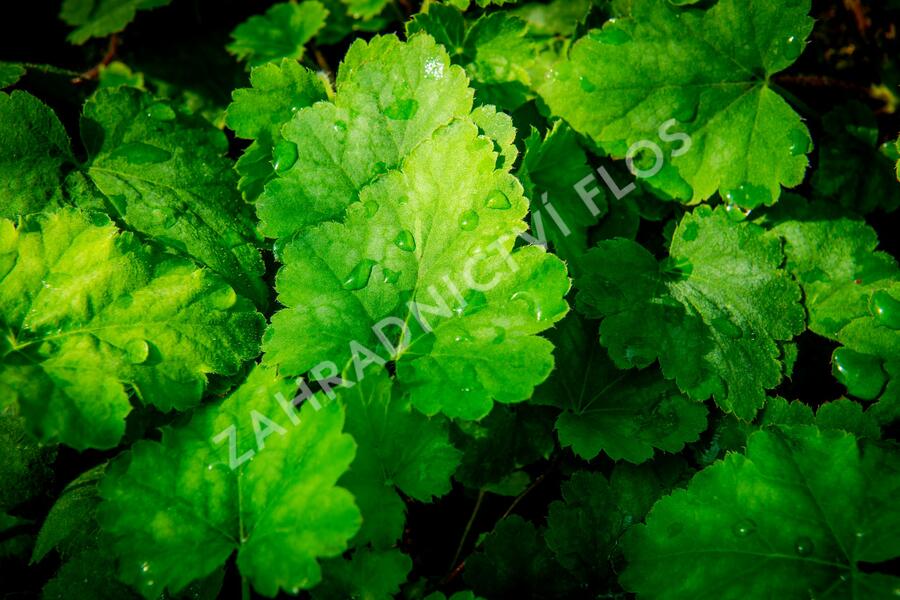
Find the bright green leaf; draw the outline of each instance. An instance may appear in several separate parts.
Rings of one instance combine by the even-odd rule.
[[[57,440],[77,448],[115,446],[125,430],[124,417],[130,412],[129,389],[142,401],[164,410],[191,408],[199,402],[209,374],[235,374],[242,362],[256,356],[263,319],[248,302],[210,272],[196,268],[192,263],[141,245],[131,233],[120,233],[104,215],[89,215],[70,209],[26,219],[18,228],[8,221],[0,221],[0,334],[5,343],[0,346],[0,406],[17,406],[30,431],[44,441]]]
[[[282,589],[292,594],[320,583],[322,573],[317,559],[339,556],[360,526],[360,516],[350,493],[335,484],[353,460],[356,448],[351,436],[341,433],[345,411],[334,401],[316,410],[308,401],[299,412],[292,407],[293,385],[258,367],[240,388],[220,404],[199,411],[187,425],[164,429],[162,442],[139,441],[126,456],[112,464],[101,486],[100,524],[113,540],[113,547],[120,559],[120,578],[138,588],[148,598],[156,597],[164,589],[175,592],[216,570],[237,550],[237,567],[259,593],[272,598]]]

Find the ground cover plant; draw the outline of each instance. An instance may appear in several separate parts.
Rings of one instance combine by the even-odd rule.
[[[900,242],[898,2],[854,0],[294,0],[65,0],[16,7],[0,26],[0,590],[4,598],[556,599],[883,599],[900,597]]]

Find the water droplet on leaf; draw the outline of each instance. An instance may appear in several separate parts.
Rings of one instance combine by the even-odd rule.
[[[781,53],[787,60],[792,61],[796,60],[803,52],[805,48],[804,41],[799,37],[791,35],[784,39],[780,49]]]
[[[462,230],[471,231],[477,228],[479,221],[479,216],[474,210],[467,210],[459,217],[459,226]]]
[[[742,337],[743,331],[727,317],[718,317],[713,319],[711,323],[713,328],[720,333],[732,339],[738,339]]]
[[[413,252],[416,248],[416,243],[413,234],[408,230],[403,229],[399,232],[394,240],[394,244],[400,249],[407,252]]]
[[[518,301],[524,303],[528,308],[529,313],[534,316],[540,322],[543,318],[542,308],[538,300],[529,292],[520,291],[513,294],[510,299],[513,301]]]
[[[152,164],[164,162],[172,158],[172,153],[164,149],[141,142],[134,142],[124,144],[112,152],[110,156],[113,158],[121,158],[133,164]]]
[[[602,29],[590,31],[589,37],[594,40],[607,45],[621,45],[631,40],[631,36],[612,21],[610,21]]]
[[[397,99],[384,109],[384,113],[389,119],[396,120],[407,120],[411,119],[416,115],[419,106],[418,101],[412,98]]]
[[[298,158],[298,150],[296,144],[287,140],[281,140],[275,147],[273,151],[273,166],[276,173],[283,173],[293,167]]]
[[[579,78],[580,88],[586,92],[591,93],[596,90],[596,87],[586,76],[582,76]]]
[[[488,197],[486,201],[486,206],[489,208],[499,210],[505,210],[511,208],[511,202],[505,193],[500,190],[494,190]]]
[[[881,360],[874,356],[859,353],[847,348],[838,348],[834,353],[832,359],[832,374],[847,388],[848,393],[863,400],[873,400],[879,397],[884,386],[887,381],[887,376],[882,367]]]
[[[797,555],[804,557],[809,556],[813,553],[814,549],[813,541],[809,537],[801,536],[795,542],[794,548]]]
[[[335,130],[343,132],[347,131],[347,123],[342,120],[338,120],[334,122],[334,126]]]
[[[145,340],[135,338],[126,343],[124,350],[125,350],[128,361],[133,364],[140,364],[146,361],[149,355],[149,345]]]
[[[375,262],[369,259],[363,259],[353,268],[344,281],[342,285],[344,289],[351,291],[359,290],[363,288],[368,284]]]
[[[444,63],[438,58],[430,58],[425,62],[424,69],[426,78],[434,80],[443,78],[444,74]]]
[[[752,209],[762,205],[768,205],[772,203],[772,195],[766,187],[744,183],[735,188],[724,192],[723,196],[727,203],[737,205],[746,209]]]
[[[900,301],[894,297],[884,289],[874,293],[870,301],[870,310],[880,324],[895,330],[900,330]]]
[[[807,133],[800,129],[793,129],[788,133],[789,143],[789,149],[792,156],[799,156],[807,154],[811,149],[811,139]]]
[[[157,103],[150,106],[147,110],[147,116],[155,120],[162,121],[173,121],[176,117],[176,113],[171,107],[163,103]]]
[[[756,525],[754,521],[750,519],[743,519],[734,524],[731,531],[738,537],[746,537],[756,532]]]
[[[751,209],[745,209],[734,203],[729,203],[724,206],[730,220],[734,222],[740,222],[745,220],[748,218],[752,211]]]
[[[388,268],[383,268],[383,279],[385,283],[396,284],[399,280],[401,273],[397,271],[392,270]]]
[[[365,211],[367,217],[371,218],[376,214],[380,207],[378,203],[373,200],[370,200],[363,203],[363,207]]]
[[[219,289],[210,295],[210,303],[212,307],[218,310],[227,310],[233,307],[237,301],[237,294],[232,288],[223,286]]]

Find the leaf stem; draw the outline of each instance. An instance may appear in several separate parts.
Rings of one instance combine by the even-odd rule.
[[[465,527],[454,555],[448,568],[448,578],[452,575],[455,566],[461,554],[469,534],[474,524],[474,522],[481,507],[485,494],[484,490],[480,488],[476,501],[469,519]]]

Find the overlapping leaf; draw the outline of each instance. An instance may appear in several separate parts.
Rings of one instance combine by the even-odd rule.
[[[441,416],[428,418],[412,408],[407,398],[394,389],[390,379],[384,371],[370,374],[353,388],[341,391],[340,398],[346,409],[346,432],[352,435],[358,446],[357,457],[339,483],[353,493],[363,515],[363,525],[354,542],[359,545],[370,543],[377,549],[389,548],[402,536],[405,517],[405,505],[397,490],[417,501],[430,502],[434,496],[440,496],[450,491],[450,478],[459,463],[460,452],[449,443],[448,422]],[[359,562],[369,561],[360,557]]]
[[[192,263],[141,245],[131,233],[120,233],[107,218],[69,209],[25,219],[18,228],[11,221],[0,220],[0,405],[16,407],[34,434],[46,441],[57,440],[78,448],[115,446],[124,432],[124,418],[130,411],[129,390],[141,400],[164,410],[189,408],[200,401],[208,373],[234,374],[245,360],[256,356],[263,320],[250,303],[210,272],[198,269]]]
[[[312,373],[317,380],[340,373],[352,359],[357,380],[364,365],[394,359],[399,379],[410,391],[413,405],[425,412],[479,419],[490,411],[492,398],[506,403],[524,400],[552,368],[552,344],[537,336],[565,314],[568,284],[563,263],[534,246],[513,251],[514,237],[524,229],[525,199],[505,157],[514,153],[506,140],[498,157],[494,141],[480,131],[512,132],[507,116],[483,109],[467,117],[472,95],[462,75],[430,37],[420,35],[405,44],[389,36],[354,45],[339,74],[335,103],[323,102],[299,111],[281,133],[304,148],[295,166],[269,183],[258,204],[268,231],[281,236],[300,231],[280,248],[283,265],[275,283],[284,309],[276,314],[264,339],[265,360],[289,374]],[[441,89],[452,94],[433,105],[424,103]],[[340,221],[311,226],[316,220],[344,215]],[[331,154],[309,139],[337,146]],[[266,215],[277,207],[277,227]],[[354,101],[352,113],[343,107]]]
[[[100,524],[113,539],[113,547],[120,559],[120,577],[140,590],[148,598],[156,598],[163,589],[175,592],[216,570],[236,550],[238,568],[260,594],[272,597],[282,590],[292,593],[315,586],[322,579],[318,559],[339,556],[360,526],[360,515],[349,492],[335,484],[353,461],[356,447],[351,437],[341,432],[345,413],[339,403],[317,404],[305,403],[299,412],[291,404],[294,387],[266,369],[256,368],[240,388],[220,404],[198,412],[187,425],[164,429],[162,442],[141,441],[127,455],[112,465],[101,486]]]
[[[590,460],[603,451],[613,459],[639,463],[651,459],[656,449],[672,452],[680,451],[686,442],[696,441],[707,426],[705,406],[687,397],[653,368],[637,371],[622,371],[616,368],[596,339],[596,330],[573,313],[552,333],[551,340],[557,345],[558,368],[536,393],[537,401],[554,405],[564,410],[556,422],[560,445],[571,448],[580,457]]]
[[[682,219],[673,235],[669,258],[661,264],[644,247],[627,240],[602,241],[582,262],[578,301],[592,315],[602,317],[600,339],[619,368],[645,367],[658,360],[664,374],[695,399],[702,400],[712,396],[722,409],[748,421],[764,404],[766,390],[776,387],[782,379],[782,343],[805,330],[799,287],[780,267],[784,259],[778,237],[753,224],[734,222],[723,207],[714,211],[702,206]]]
[[[325,24],[328,13],[323,4],[315,0],[306,0],[300,3],[286,2],[272,5],[265,14],[252,17],[237,27],[232,33],[233,40],[227,47],[229,51],[252,66],[258,66],[267,62],[287,58],[300,60],[303,56],[306,44]]]
[[[786,3],[721,0],[706,8],[683,8],[654,0],[636,0],[628,4],[628,13],[576,42],[567,59],[555,67],[552,77],[538,89],[555,114],[564,118],[577,130],[591,136],[606,152],[623,157],[632,144],[645,140],[663,147],[666,167],[650,181],[673,196],[698,203],[718,191],[732,202],[746,208],[772,204],[780,196],[782,186],[793,187],[803,181],[811,138],[801,118],[773,88],[769,77],[790,66],[800,55],[813,25],[809,0],[792,0]],[[667,128],[659,129],[673,118],[691,137],[690,150]]]
[[[13,91],[10,95],[0,92],[0,218],[14,218],[21,214],[36,212],[48,205],[62,200],[63,168],[75,163],[71,151],[68,135],[52,110],[36,98],[25,92]]]
[[[167,5],[173,0],[64,0],[59,17],[68,24],[77,28],[68,35],[69,41],[75,44],[82,44],[92,37],[101,37],[121,31],[132,21],[139,10],[148,10]]]
[[[281,134],[281,129],[297,111],[325,98],[325,90],[322,80],[313,73],[292,60],[284,60],[279,63],[273,63],[254,68],[251,72],[251,88],[241,88],[233,92],[233,101],[227,109],[226,123],[238,137],[254,140],[234,166],[241,177],[238,186],[248,201],[253,201],[261,194],[266,183],[275,175],[276,169],[281,170],[291,167],[296,147],[293,143],[285,141]],[[279,148],[279,157],[272,157],[275,148]]]
[[[838,431],[821,431],[810,426],[785,430],[773,429],[756,433],[749,438],[746,455],[734,454],[695,475],[687,489],[676,491],[656,504],[644,525],[633,528],[625,537],[624,547],[629,566],[619,579],[625,588],[645,598],[684,598],[713,597],[727,599],[766,597],[869,598],[891,597],[900,582],[897,577],[860,567],[860,562],[879,563],[900,556],[900,522],[894,509],[896,496],[900,490],[900,458],[895,450],[859,444],[853,436]]]

